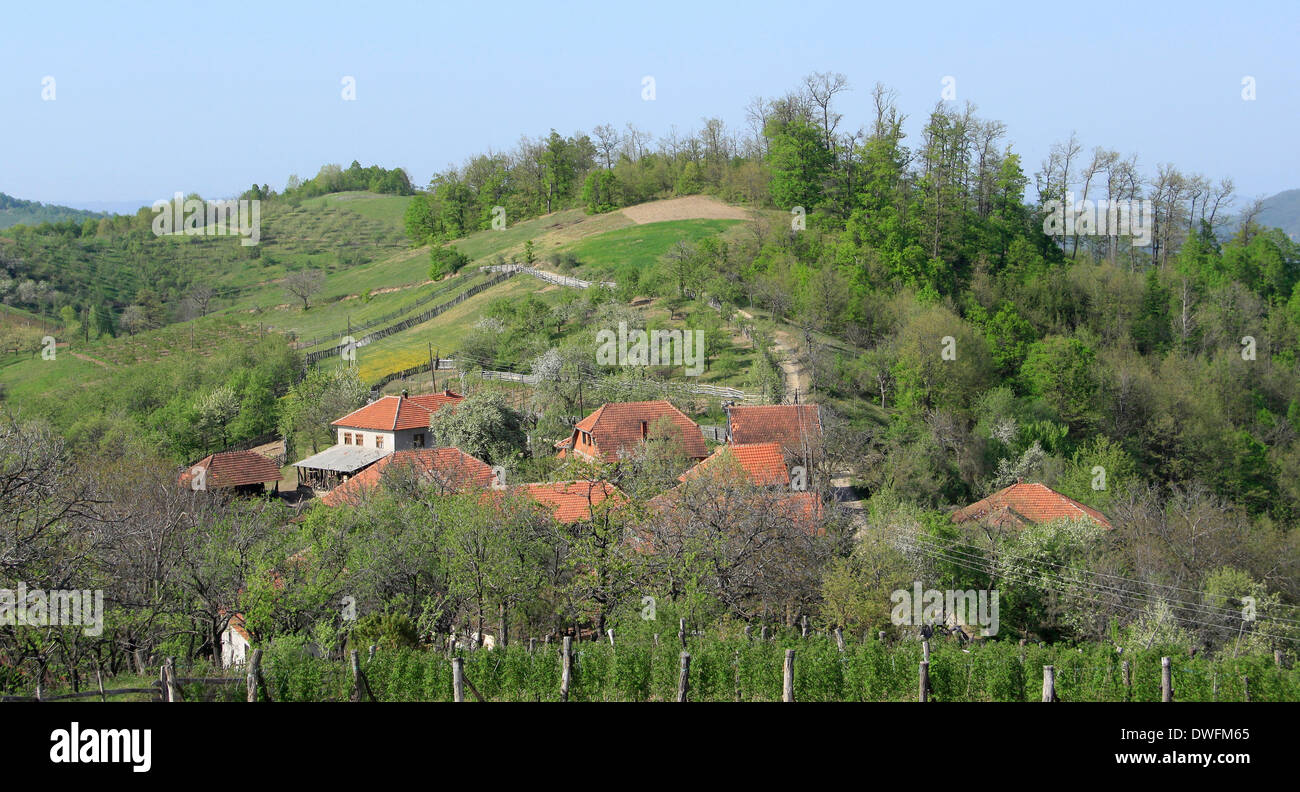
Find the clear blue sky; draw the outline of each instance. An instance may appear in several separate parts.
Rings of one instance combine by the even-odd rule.
[[[401,165],[421,187],[435,171],[486,149],[510,149],[523,134],[588,131],[596,124],[632,122],[655,135],[698,128],[703,117],[716,116],[741,129],[748,99],[785,93],[810,71],[843,71],[855,89],[839,102],[846,128],[867,122],[870,86],[880,80],[898,91],[913,143],[925,113],[938,101],[943,77],[955,77],[958,101],[974,101],[981,116],[1002,120],[1031,175],[1051,144],[1076,130],[1082,143],[1136,153],[1146,173],[1162,161],[1215,178],[1230,174],[1247,198],[1300,186],[1297,123],[1300,117],[1300,4],[1293,0],[1251,3],[1142,2],[928,3],[704,3],[392,3],[354,2],[7,4],[0,21],[0,191],[24,198],[77,205],[91,202],[152,201],[178,191],[229,197],[256,181],[281,188],[290,172],[309,178],[326,162]],[[357,79],[357,101],[342,101],[340,81],[347,74]],[[641,100],[641,79],[655,77],[657,100]],[[1257,100],[1243,102],[1241,80],[1255,77]],[[56,100],[41,101],[44,76],[55,77]]]

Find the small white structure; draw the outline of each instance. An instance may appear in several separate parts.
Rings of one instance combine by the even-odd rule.
[[[221,661],[224,668],[243,666],[247,660],[250,643],[249,634],[244,630],[242,616],[236,615],[229,623],[221,635]]]

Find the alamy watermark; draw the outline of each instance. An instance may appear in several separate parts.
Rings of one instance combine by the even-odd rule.
[[[699,376],[704,371],[704,335],[702,331],[686,330],[628,330],[626,322],[619,322],[618,331],[603,329],[597,332],[596,339],[599,346],[596,352],[597,365],[650,366],[681,365],[686,376]]]
[[[199,236],[241,236],[240,245],[245,246],[254,246],[260,243],[260,199],[251,199],[207,201],[194,198],[184,200],[183,193],[177,192],[172,200],[161,199],[151,204],[155,215],[151,226],[155,236],[176,235]]]
[[[981,627],[981,635],[987,637],[995,636],[999,628],[999,590],[948,590],[924,589],[921,581],[915,581],[913,591],[902,589],[892,592],[890,599],[894,606],[891,612],[891,622],[897,626],[906,625],[947,624],[950,616],[956,625]]]
[[[1050,236],[1133,236],[1133,246],[1144,247],[1150,245],[1153,239],[1154,219],[1153,203],[1150,199],[1112,201],[1104,199],[1075,201],[1073,192],[1068,192],[1065,201],[1051,200],[1045,203],[1046,216],[1043,221],[1043,232]]]
[[[64,626],[83,627],[83,633],[90,637],[99,637],[103,631],[103,590],[51,590],[33,589],[29,591],[25,583],[20,583],[17,589],[0,589],[0,626]]]

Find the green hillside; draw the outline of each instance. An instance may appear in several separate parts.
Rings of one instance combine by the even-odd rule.
[[[36,225],[43,223],[55,223],[68,220],[80,222],[90,219],[97,219],[109,216],[104,213],[82,210],[69,207],[19,199],[0,192],[0,230],[21,224]]]

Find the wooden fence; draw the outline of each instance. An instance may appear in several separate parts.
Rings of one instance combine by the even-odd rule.
[[[617,284],[613,282],[594,282],[548,272],[522,265],[514,264],[484,266],[480,269],[491,272],[521,272],[550,283],[573,288],[586,289],[598,284],[612,290],[617,288]]]
[[[378,327],[401,317],[426,304],[461,285],[459,282],[453,282],[417,299],[401,308],[379,317],[338,332],[337,336],[360,333]],[[304,344],[303,348],[308,349],[314,348],[325,342],[314,336],[310,344]],[[336,335],[327,335],[326,339],[331,338]]]
[[[423,323],[488,289],[512,277],[515,273],[511,271],[500,273],[496,276],[463,292],[453,299],[429,310],[398,323],[368,334],[356,340],[351,344],[340,344],[328,349],[310,353],[305,356],[306,365],[314,365],[327,358],[341,355],[350,347],[355,349]]]

